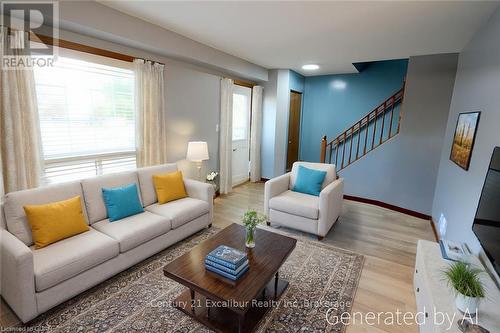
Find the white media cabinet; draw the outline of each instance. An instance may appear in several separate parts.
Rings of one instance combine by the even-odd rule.
[[[455,297],[452,291],[448,286],[443,277],[443,272],[451,262],[442,258],[440,248],[438,243],[423,240],[419,240],[417,247],[417,252],[414,276],[414,290],[416,297],[417,311],[425,314],[426,318],[425,323],[420,326],[420,333],[460,333],[457,323],[464,316],[456,309],[455,302]],[[489,333],[500,333],[500,291],[488,274],[484,273],[482,276],[486,289],[486,298],[482,299],[479,308],[477,323],[491,332]],[[447,315],[449,319],[454,317],[452,327],[448,329],[450,321],[446,320],[443,324],[439,325],[433,318],[435,313],[441,313]],[[471,257],[468,261],[484,270],[484,268],[479,259],[475,257]]]

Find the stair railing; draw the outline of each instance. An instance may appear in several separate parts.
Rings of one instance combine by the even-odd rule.
[[[396,135],[400,133],[401,110],[400,108],[397,117],[397,126],[394,130],[394,125],[395,109],[397,105],[402,103],[403,99],[405,87],[403,83],[403,87],[387,99],[372,111],[348,128],[334,139],[328,142],[326,136],[322,136],[320,162],[325,163],[335,164],[338,172],[361,158]]]

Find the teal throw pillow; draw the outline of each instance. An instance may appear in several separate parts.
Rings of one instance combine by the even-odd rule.
[[[111,222],[119,220],[129,216],[135,215],[144,212],[144,210],[140,201],[136,184],[130,184],[122,187],[110,188],[102,188],[103,197],[108,214],[109,221]]]
[[[292,191],[299,192],[312,195],[319,196],[321,191],[323,182],[327,173],[326,171],[323,171],[307,168],[301,165],[298,168],[295,184]]]

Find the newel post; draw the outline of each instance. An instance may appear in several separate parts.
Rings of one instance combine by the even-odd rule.
[[[327,135],[323,136],[321,143],[321,148],[320,161],[321,163],[325,163],[326,156],[327,138],[326,136]]]

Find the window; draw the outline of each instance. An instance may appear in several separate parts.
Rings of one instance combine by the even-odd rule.
[[[132,70],[125,67],[132,65],[102,57],[86,55],[77,58],[64,56],[58,58],[53,67],[35,67],[35,77],[45,169],[44,184],[82,178],[135,168],[135,133],[134,78]]]
[[[247,140],[249,135],[248,131],[249,125],[250,105],[249,107],[250,98],[247,94],[235,93],[233,95],[233,110],[232,141]]]

